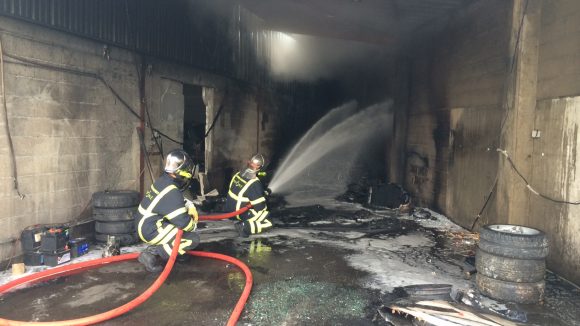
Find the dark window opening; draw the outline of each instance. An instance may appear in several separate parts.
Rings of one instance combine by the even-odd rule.
[[[202,86],[183,84],[184,106],[184,148],[194,159],[200,166],[200,171],[205,172],[205,144],[206,116],[206,108],[202,96]]]

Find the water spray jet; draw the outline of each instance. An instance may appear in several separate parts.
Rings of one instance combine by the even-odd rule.
[[[311,128],[298,142],[284,159],[275,173],[269,185],[270,190],[278,194],[288,194],[299,191],[303,193],[314,188],[321,190],[312,196],[305,194],[312,200],[319,200],[320,196],[333,198],[345,189],[351,178],[351,170],[357,161],[373,151],[377,151],[376,145],[390,134],[392,123],[391,101],[385,101],[356,112],[356,102],[350,102],[332,110]]]

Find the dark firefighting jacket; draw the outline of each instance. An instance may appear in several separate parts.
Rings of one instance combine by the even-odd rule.
[[[243,178],[238,171],[234,176],[230,182],[228,194],[226,201],[225,209],[228,211],[235,211],[240,209],[249,203],[251,203],[253,207],[241,215],[235,216],[241,220],[245,220],[261,213],[267,211],[266,199],[264,196],[264,189],[259,179],[258,178],[248,179]]]
[[[138,234],[143,241],[155,244],[158,237],[162,238],[166,235],[157,232],[169,223],[187,232],[195,229],[195,222],[188,213],[183,196],[175,180],[168,175],[165,174],[158,178],[144,196],[138,209],[138,213],[136,219]]]

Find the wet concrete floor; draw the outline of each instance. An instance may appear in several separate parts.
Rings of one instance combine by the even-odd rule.
[[[261,237],[237,238],[230,221],[207,223],[201,230],[203,242],[198,249],[231,255],[245,262],[253,272],[254,284],[250,298],[239,321],[239,325],[388,325],[377,311],[402,286],[416,284],[453,284],[452,296],[461,290],[477,294],[473,280],[464,278],[465,257],[471,254],[475,244],[462,230],[441,216],[419,221],[407,216],[398,216],[395,211],[373,212],[356,206],[327,209],[317,206],[288,209],[279,214],[275,229]],[[47,282],[0,297],[0,314],[2,318],[30,321],[49,321],[83,317],[115,308],[140,294],[155,280],[156,275],[147,273],[138,262],[124,262]],[[225,325],[245,283],[243,272],[233,265],[205,258],[193,257],[189,262],[177,264],[164,285],[146,302],[131,312],[102,325]],[[580,293],[577,288],[548,273],[546,300],[543,306],[526,306],[508,305],[478,296],[478,303],[505,316],[519,314],[521,325],[580,325]]]
[[[271,239],[258,239],[246,241],[225,240],[200,246],[200,250],[224,253],[242,259],[253,271],[254,285],[250,299],[240,322],[256,325],[299,325],[303,324],[322,325],[372,325],[379,297],[378,291],[361,288],[357,281],[367,274],[348,266],[342,258],[349,251],[317,245],[301,240],[278,237]],[[0,317],[17,320],[46,321],[78,318],[115,308],[133,298],[143,291],[154,281],[155,275],[147,273],[138,262],[125,262],[62,278],[3,296],[0,300]],[[208,325],[224,325],[244,286],[244,274],[236,267],[223,262],[204,258],[193,257],[189,262],[177,264],[167,281],[151,299],[133,311],[104,325],[181,325],[185,324]]]

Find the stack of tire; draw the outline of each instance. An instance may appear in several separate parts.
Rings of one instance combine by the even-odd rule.
[[[549,250],[548,240],[544,232],[528,227],[516,225],[495,224],[484,226],[480,231],[480,239],[476,255],[476,265],[477,273],[476,280],[477,286],[481,293],[491,298],[502,301],[526,304],[543,303],[545,288],[545,260]]]
[[[95,221],[95,238],[97,242],[102,242],[106,243],[109,236],[114,236],[119,241],[120,245],[131,245],[138,241],[134,220],[134,216],[137,211],[139,203],[139,193],[134,191],[103,191],[94,193],[92,198],[93,206],[93,217]]]

